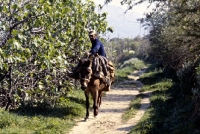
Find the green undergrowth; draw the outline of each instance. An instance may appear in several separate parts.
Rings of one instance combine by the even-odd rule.
[[[126,80],[128,78],[127,75],[129,75],[135,71],[135,70],[139,70],[147,66],[147,64],[146,64],[141,60],[137,58],[132,58],[126,61],[120,66],[117,68],[116,73],[116,81],[119,82]]]
[[[146,97],[146,95],[144,94],[140,94],[136,95],[136,96],[131,102],[129,105],[129,107],[127,111],[122,115],[122,122],[124,122],[124,123],[128,121],[129,119],[134,118],[135,115],[140,108],[141,106],[141,102],[142,98]]]
[[[146,65],[145,62],[137,58],[131,58],[128,60],[124,61],[122,65],[121,64],[120,68],[131,67],[135,68],[136,70],[140,70],[141,69]]]
[[[152,91],[152,95],[150,99],[151,103],[150,107],[149,107],[140,121],[137,125],[133,127],[133,128],[129,134],[158,134],[162,133],[163,134],[196,134],[200,133],[199,129],[195,128],[195,125],[191,116],[192,110],[194,109],[193,102],[190,97],[183,97],[181,93],[181,89],[178,82],[176,81],[174,77],[170,78],[170,77],[169,71],[167,75],[164,69],[151,69],[146,72],[140,79],[140,81],[142,81],[144,85],[140,91],[141,92],[148,91]],[[173,74],[170,76],[174,76]]]
[[[84,117],[85,115],[85,97],[83,91],[79,90],[75,90],[69,92],[68,96],[60,100],[60,103],[56,105],[53,107],[24,107],[20,109],[13,111],[8,112],[3,109],[0,109],[0,133],[5,134],[65,134],[69,132],[71,128],[75,125],[75,118]]]
[[[116,70],[116,81],[119,82],[123,81],[127,79],[127,75],[129,75],[136,69],[132,67],[126,67],[124,68],[120,68]]]

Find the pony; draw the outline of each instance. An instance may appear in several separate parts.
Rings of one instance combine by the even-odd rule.
[[[85,102],[86,108],[86,112],[85,121],[87,121],[89,117],[89,105],[90,107],[89,100],[89,94],[91,94],[93,101],[93,112],[95,118],[98,114],[98,111],[101,104],[102,96],[104,92],[105,91],[109,91],[110,86],[109,88],[103,81],[103,80],[96,75],[94,74],[98,74],[102,73],[101,70],[98,73],[94,68],[95,64],[94,63],[95,59],[100,57],[103,58],[100,56],[95,56],[97,57],[89,58],[83,58],[79,60],[79,77],[81,88],[84,92],[86,99],[86,104]],[[107,76],[109,77],[111,85],[113,84],[114,80],[114,67],[111,61],[109,61],[110,64],[107,64],[108,74]],[[102,64],[99,64],[100,68],[101,68]]]

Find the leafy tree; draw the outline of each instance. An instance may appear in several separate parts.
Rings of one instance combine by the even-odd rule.
[[[88,29],[96,29],[99,33],[103,33],[107,31],[106,13],[98,14],[95,13],[95,6],[93,2],[87,1],[84,3],[79,0],[22,0],[0,0],[0,18],[1,16],[0,25],[1,29],[0,54],[0,67],[1,71],[0,75],[1,93],[3,98],[1,104],[2,107],[6,106],[6,110],[9,105],[16,106],[27,102],[31,105],[36,105],[44,103],[51,104],[55,104],[56,100],[65,95],[67,91],[72,89],[73,87],[66,73],[74,64],[81,55],[83,55],[84,51],[88,49],[89,43],[87,32]]]

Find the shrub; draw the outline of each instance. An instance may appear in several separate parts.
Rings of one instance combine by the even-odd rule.
[[[135,69],[139,70],[143,68],[144,68],[145,64],[145,63],[137,58],[132,58],[128,60],[123,63],[120,67],[120,68],[124,68],[128,66],[131,67],[135,68]]]
[[[192,95],[191,89],[195,86],[193,85],[196,85],[196,83],[195,69],[194,65],[190,63],[185,63],[187,64],[184,64],[182,68],[181,68],[177,71],[177,75],[180,82],[180,84],[182,91],[183,95]]]

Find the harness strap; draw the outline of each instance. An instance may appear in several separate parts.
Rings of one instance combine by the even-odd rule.
[[[92,73],[92,71],[91,67],[79,67],[81,68],[85,68],[91,71],[88,71],[91,73],[88,74],[88,78],[81,78],[81,75],[79,71],[79,79],[84,80],[88,80],[89,81],[91,77]]]

